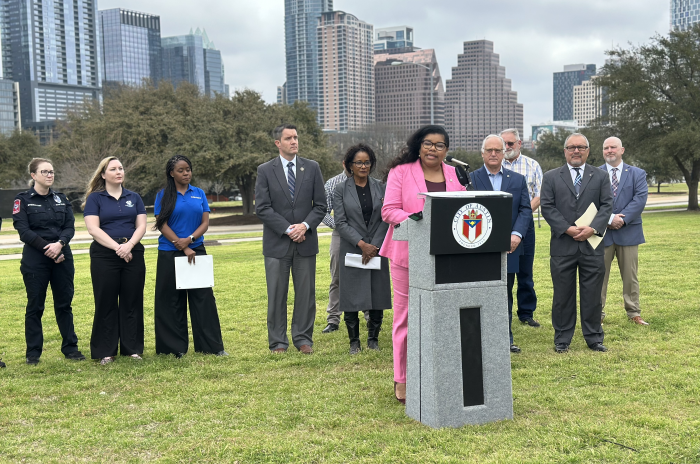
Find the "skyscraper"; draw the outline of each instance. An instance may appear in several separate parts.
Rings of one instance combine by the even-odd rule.
[[[18,84],[10,80],[0,79],[0,133],[4,135],[10,135],[15,130],[19,128],[19,111],[17,97]]]
[[[700,3],[695,0],[670,0],[670,29],[673,31],[682,31],[687,29],[694,24],[700,21]]]
[[[408,26],[399,26],[397,27],[392,27],[375,29],[374,50],[384,50],[399,49],[413,47],[414,40],[413,35],[413,28]]]
[[[96,0],[71,1],[67,0],[0,0],[0,9],[2,37],[2,58],[4,78],[18,83],[21,112],[21,123],[23,127],[34,127],[63,118],[69,108],[86,100],[95,100],[101,98],[100,42],[97,27],[97,15]]]
[[[163,79],[171,81],[176,87],[179,82],[189,82],[198,86],[201,92],[210,97],[214,97],[216,93],[228,95],[224,79],[224,70],[220,51],[216,49],[214,43],[210,41],[205,31],[197,28],[196,31],[190,30],[190,34],[179,36],[161,38],[163,63]]]
[[[556,121],[569,121],[574,119],[573,100],[573,92],[574,86],[578,85],[596,75],[596,64],[575,64],[564,66],[564,72],[553,72],[553,119]]]
[[[435,51],[431,49],[419,50],[406,53],[387,53],[379,54],[375,48],[374,62],[375,82],[375,122],[405,128],[409,131],[414,131],[424,125],[431,124],[431,113],[432,111],[434,124],[444,126],[444,88],[437,61]]]
[[[153,85],[157,85],[162,77],[161,39],[160,32],[160,16],[153,15],[116,8],[99,11],[100,21],[100,36],[102,43],[103,85],[107,86],[114,84],[141,85],[144,79],[149,79]]]
[[[505,67],[499,64],[499,55],[493,52],[494,46],[493,42],[485,40],[464,42],[464,53],[458,56],[458,66],[452,68],[452,78],[446,81],[445,106],[445,124],[450,137],[450,148],[462,148],[472,151],[480,150],[483,139],[490,134],[497,134],[502,130],[508,128],[517,128],[523,134],[523,105],[517,102],[517,92],[512,90],[511,81],[505,77]]]
[[[297,100],[307,101],[313,109],[317,108],[318,102],[318,81],[319,77],[318,56],[317,27],[321,13],[332,11],[333,7],[333,0],[285,0],[285,31],[286,65],[287,99],[286,103],[290,104]]]
[[[340,11],[323,12],[317,30],[319,82],[318,121],[324,130],[344,131],[357,129],[375,122],[375,93],[373,67],[373,26],[350,14]],[[289,93],[289,80],[286,89]]]

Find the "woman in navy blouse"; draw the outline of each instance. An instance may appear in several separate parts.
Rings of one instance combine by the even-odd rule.
[[[188,157],[176,155],[166,163],[166,186],[156,196],[154,211],[157,218],[154,228],[161,231],[158,248],[154,314],[155,318],[156,352],[160,354],[173,354],[180,359],[188,350],[187,303],[189,303],[195,351],[223,356],[229,355],[224,349],[216,303],[212,288],[203,288],[183,290],[176,290],[175,257],[188,256],[188,262],[195,262],[195,255],[206,255],[203,236],[208,228],[210,211],[204,191],[191,185],[192,165]]]
[[[144,258],[144,248],[140,241],[145,233],[147,220],[145,207],[139,194],[123,188],[124,172],[122,164],[116,157],[111,156],[102,160],[88,184],[85,201],[83,205],[85,221],[88,231],[94,240],[90,246],[91,272],[95,305],[95,313],[90,344],[92,359],[100,359],[103,366],[115,360],[119,348],[120,355],[140,360],[144,347],[144,329],[143,296],[146,269]]]

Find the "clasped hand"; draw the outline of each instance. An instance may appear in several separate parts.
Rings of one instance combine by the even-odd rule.
[[[580,227],[576,226],[572,226],[567,229],[566,234],[572,237],[575,241],[579,241],[581,242],[585,241],[589,238],[594,234],[593,228],[586,226]]]
[[[379,250],[375,245],[368,244],[363,241],[359,241],[358,245],[362,251],[362,264],[365,265],[373,258],[377,256]]]
[[[624,224],[624,220],[622,218],[626,217],[625,216],[625,215],[620,213],[615,215],[611,223],[607,226],[609,229],[616,230],[620,229]]]
[[[307,230],[306,226],[302,223],[300,224],[294,224],[289,227],[288,235],[294,242],[299,243],[303,242],[305,239],[305,234]]]
[[[63,247],[60,242],[56,242],[46,245],[44,248],[45,252],[45,256],[49,257],[50,259],[55,260],[61,255],[61,252]]]
[[[117,255],[121,258],[126,260],[127,263],[131,259],[127,259],[131,254],[131,252],[134,246],[132,243],[127,241],[126,243],[120,244],[118,246],[115,251]]]

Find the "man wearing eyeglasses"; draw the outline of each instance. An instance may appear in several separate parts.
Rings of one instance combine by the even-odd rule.
[[[534,220],[531,220],[526,234],[523,240],[523,252],[519,259],[519,267],[516,274],[518,282],[517,291],[517,300],[518,304],[517,315],[521,323],[534,327],[540,327],[539,322],[534,319],[534,312],[537,306],[537,296],[534,288],[533,269],[535,250],[535,233]],[[542,181],[542,169],[536,160],[521,154],[522,142],[516,129],[512,128],[503,130],[500,134],[506,144],[506,149],[502,166],[524,176],[526,180],[532,213],[540,207],[540,193]]]
[[[550,252],[550,268],[553,285],[552,324],[555,331],[554,343],[556,353],[567,353],[575,330],[576,320],[576,272],[579,276],[581,325],[584,338],[590,350],[603,352],[608,350],[603,344],[604,336],[601,321],[602,308],[601,293],[605,273],[604,248],[600,242],[595,249],[588,240],[595,235],[602,238],[613,209],[613,203],[609,177],[605,171],[586,164],[589,153],[589,144],[587,138],[578,132],[568,136],[563,147],[567,165],[544,173],[541,196],[541,211],[551,229]],[[598,211],[589,226],[576,226],[575,222],[584,214],[592,203]]]
[[[485,164],[471,174],[472,184],[477,191],[501,191],[509,193],[513,196],[512,208],[511,245],[507,259],[507,286],[509,329],[512,318],[512,312],[513,298],[512,293],[515,277],[524,248],[522,243],[527,237],[529,226],[532,221],[532,213],[526,180],[524,176],[506,169],[502,165],[506,145],[503,139],[497,135],[489,135],[483,140],[481,153]],[[510,352],[518,353],[522,350],[514,343],[512,331],[510,331]]]

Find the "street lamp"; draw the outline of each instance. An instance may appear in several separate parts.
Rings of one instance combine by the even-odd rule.
[[[434,76],[433,78],[434,70],[434,65],[431,60],[429,67],[418,63],[398,61],[394,61],[390,64],[394,66],[405,65],[413,65],[421,67],[429,70],[430,76],[430,121],[431,125],[434,125]]]

